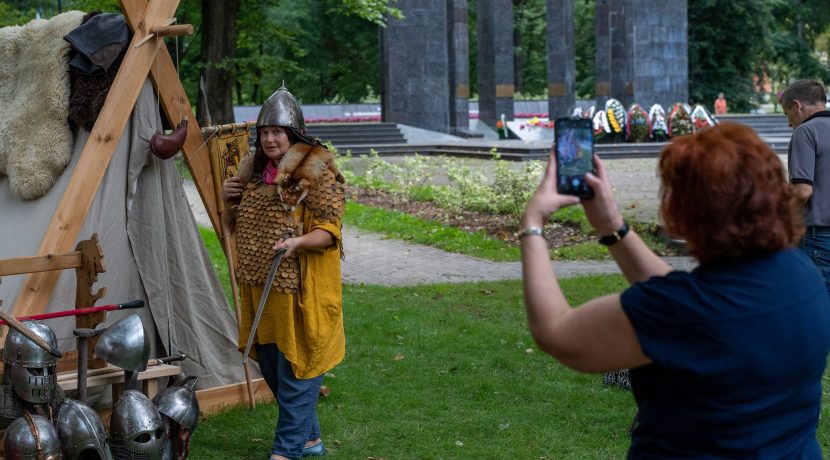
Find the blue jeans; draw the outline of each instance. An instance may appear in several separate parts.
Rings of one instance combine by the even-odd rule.
[[[805,234],[802,238],[799,247],[815,264],[818,268],[825,281],[825,285],[830,294],[830,227],[807,227]]]
[[[294,459],[300,459],[306,442],[315,440],[320,437],[320,428],[316,412],[316,407],[323,376],[307,379],[296,379],[290,363],[275,344],[256,344],[257,357],[263,377],[277,400],[279,412],[271,453]]]

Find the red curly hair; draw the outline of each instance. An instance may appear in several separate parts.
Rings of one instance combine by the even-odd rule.
[[[658,167],[662,182],[660,193],[662,217],[669,232],[686,239],[690,251],[702,264],[768,253],[794,245],[804,232],[802,218],[780,160],[750,127],[733,123],[724,123],[677,139],[662,150]]]

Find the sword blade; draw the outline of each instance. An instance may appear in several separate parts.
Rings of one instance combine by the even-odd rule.
[[[276,273],[286,249],[280,249],[275,254],[273,258],[266,282],[263,288],[263,292],[261,296],[255,317],[245,349],[242,362],[244,365],[247,361],[260,320]]]

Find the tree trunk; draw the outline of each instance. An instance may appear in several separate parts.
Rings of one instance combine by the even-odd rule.
[[[239,7],[239,0],[202,0],[201,47],[201,60],[204,66],[203,73],[205,80],[210,114],[214,124],[234,123],[233,104],[233,75],[231,62],[235,56],[236,40],[235,20]],[[198,111],[199,120],[204,119],[205,109],[202,98],[199,98]]]

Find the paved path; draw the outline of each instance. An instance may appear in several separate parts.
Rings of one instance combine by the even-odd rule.
[[[373,284],[395,286],[442,283],[451,283],[521,279],[521,264],[517,262],[494,262],[448,252],[428,246],[412,244],[403,241],[387,239],[381,235],[363,231],[353,227],[343,227],[345,259],[342,264],[343,282],[349,284]],[[557,273],[562,278],[593,274],[620,273],[614,262],[588,261],[563,261],[553,264]],[[210,226],[209,220],[193,183],[184,180],[184,187],[194,215],[199,225]],[[676,269],[688,270],[694,267],[694,261],[687,257],[672,257],[665,260]]]

